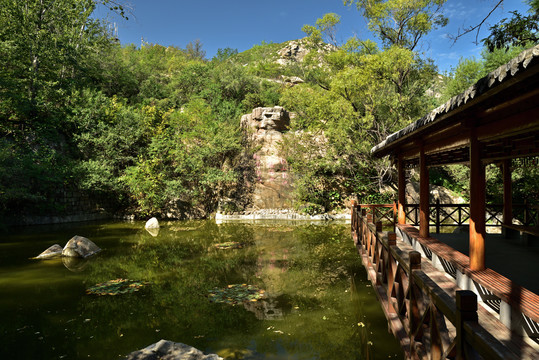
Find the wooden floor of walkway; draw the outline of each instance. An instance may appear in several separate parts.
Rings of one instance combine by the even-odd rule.
[[[539,264],[539,246],[518,244],[515,239],[506,239],[500,234],[487,234],[485,241],[485,250],[486,266],[511,280],[517,284],[539,295],[539,276],[535,273]],[[443,233],[437,234],[435,233],[430,235],[465,255],[469,255],[469,235],[466,233]]]

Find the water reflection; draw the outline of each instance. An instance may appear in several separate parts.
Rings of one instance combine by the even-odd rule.
[[[245,302],[244,305],[245,309],[255,314],[256,318],[259,320],[283,320],[284,316],[285,315],[290,313],[292,309],[292,305],[291,298],[285,294],[282,294],[277,296],[273,297],[268,296],[267,298],[256,302]]]
[[[90,258],[85,258],[67,257],[63,256],[65,257],[62,257],[62,262],[63,264],[69,271],[74,272],[81,272],[85,270],[93,259],[95,259],[95,256]]]
[[[158,236],[160,229],[161,228],[145,228],[145,229],[151,236],[156,237]]]
[[[0,241],[20,246],[10,245],[10,262],[0,262],[0,318],[0,358],[12,359],[14,353],[25,359],[50,359],[65,356],[70,359],[117,358],[162,339],[183,342],[207,352],[216,352],[229,358],[260,359],[309,359],[394,358],[399,351],[398,343],[387,332],[387,324],[374,295],[361,279],[365,274],[349,238],[349,228],[345,225],[309,225],[265,223],[217,225],[210,221],[187,221],[183,222],[164,223],[156,237],[146,232],[142,222],[97,224],[79,229],[54,228],[51,233],[36,233],[35,237],[13,235]],[[74,232],[83,234],[106,251],[88,259],[67,258],[37,262],[28,260],[28,255],[44,249],[44,239],[58,238]],[[208,290],[215,288],[225,288],[231,284],[249,284],[266,290],[266,299],[234,306],[208,301]],[[85,290],[96,284],[120,278],[150,283],[138,293],[113,296],[85,296]],[[216,249],[215,244],[238,241],[246,246],[240,249]]]

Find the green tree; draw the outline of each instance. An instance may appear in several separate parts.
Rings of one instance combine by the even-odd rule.
[[[194,60],[204,60],[206,55],[205,49],[204,51],[203,49],[203,45],[199,38],[193,41],[195,42],[189,42],[186,46],[186,52],[188,56],[189,57]]]
[[[442,101],[446,101],[452,97],[458,95],[477,82],[484,74],[484,66],[482,62],[475,59],[476,58],[467,59],[461,58],[456,67],[450,75],[450,77],[443,91],[442,97]]]
[[[391,46],[395,45],[412,50],[414,50],[422,38],[432,30],[447,24],[447,19],[439,12],[446,0],[342,0],[345,5],[355,4],[359,10],[368,21],[369,29],[375,33],[383,42],[385,46]]]
[[[525,16],[521,15],[518,11],[512,11],[511,13],[513,16],[509,19],[505,18],[495,25],[490,27],[490,33],[488,37],[482,40],[484,45],[490,53],[497,49],[503,49],[507,50],[512,46],[523,46],[528,47],[539,42],[539,12],[534,9],[532,14]]]
[[[72,138],[76,125],[68,120],[70,109],[69,98],[72,92],[93,83],[97,58],[104,53],[112,41],[108,33],[99,21],[90,17],[97,3],[89,0],[80,1],[66,0],[49,1],[37,0],[22,1],[5,0],[0,8],[0,60],[3,65],[0,71],[0,129],[1,148],[0,175],[0,198],[5,210],[30,212],[50,210],[52,203],[45,201],[61,189],[75,184]]]

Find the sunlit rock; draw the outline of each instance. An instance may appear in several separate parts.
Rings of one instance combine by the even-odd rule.
[[[223,358],[215,354],[205,354],[201,351],[188,345],[165,340],[161,340],[156,343],[149,346],[141,350],[135,351],[129,354],[126,359],[129,360],[150,360],[159,359],[178,360],[182,359],[197,360],[223,360]]]
[[[76,257],[85,258],[95,254],[101,250],[97,245],[90,240],[84,237],[77,235],[70,239],[63,249],[62,254],[63,256],[72,257]]]
[[[154,217],[153,217],[147,221],[145,225],[145,229],[157,229],[160,227],[159,224],[158,220]]]
[[[48,248],[36,257],[34,258],[37,259],[49,259],[61,256],[63,248],[58,244],[54,244]]]

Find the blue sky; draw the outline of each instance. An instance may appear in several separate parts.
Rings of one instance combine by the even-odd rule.
[[[200,39],[207,54],[207,59],[213,57],[219,48],[232,47],[241,52],[263,41],[277,43],[300,38],[305,36],[301,29],[304,24],[312,24],[326,13],[333,12],[341,15],[341,23],[338,28],[338,39],[344,42],[348,37],[355,35],[363,39],[374,38],[367,29],[366,21],[361,17],[355,6],[344,6],[341,0],[274,0],[270,1],[250,0],[197,0],[127,0],[132,6],[132,13],[127,21],[113,16],[103,9],[99,9],[95,15],[117,23],[119,38],[122,44],[133,44],[140,46],[142,37],[145,42],[177,46],[183,48],[191,41]],[[464,37],[454,44],[446,34],[457,34],[457,29],[476,24],[489,12],[496,0],[449,0],[444,6],[444,13],[449,19],[449,25],[444,28],[431,32],[422,45],[421,51],[426,55],[433,58],[441,71],[450,70],[451,66],[456,66],[460,57],[480,56],[481,45],[474,45],[475,33]],[[505,0],[502,9],[497,10],[484,26],[479,36],[479,40],[487,36],[489,26],[508,16],[509,11],[518,10],[523,13],[527,12],[528,6],[520,0]]]

